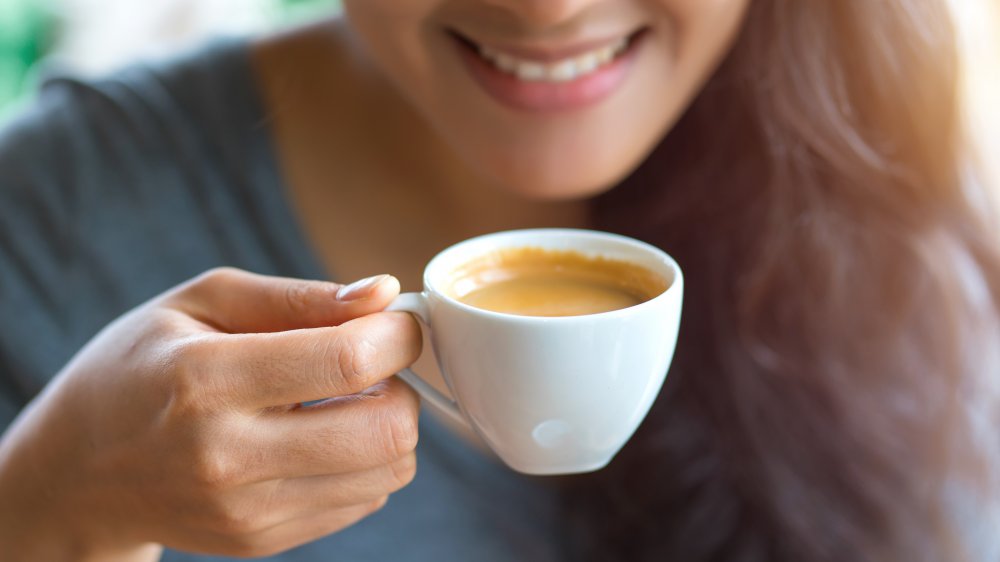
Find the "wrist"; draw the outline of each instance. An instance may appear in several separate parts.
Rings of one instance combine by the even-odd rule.
[[[28,437],[37,433],[31,430],[40,416],[28,409],[0,438],[0,560],[14,562],[43,560],[50,561],[153,562],[159,559],[162,549],[159,545],[138,542],[122,543],[122,533],[101,528],[108,527],[98,515],[99,506],[87,506],[86,491],[65,469],[65,464],[45,453],[61,446],[61,442],[43,443]]]
[[[115,547],[101,544],[67,533],[65,529],[48,524],[46,529],[33,529],[28,533],[8,532],[15,529],[6,527],[0,531],[0,559],[11,562],[43,560],[57,562],[157,562],[162,554],[162,546],[155,544],[145,544]]]
[[[48,490],[22,475],[18,475],[0,459],[0,560],[14,562],[44,560],[48,561],[153,562],[158,561],[163,549],[157,544],[116,542],[122,540],[111,532],[103,539],[97,529],[101,526],[94,513],[78,513],[69,509],[69,504],[61,501],[59,492]]]

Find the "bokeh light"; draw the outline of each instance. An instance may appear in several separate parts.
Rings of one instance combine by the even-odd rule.
[[[966,115],[969,130],[979,152],[978,157],[990,186],[1000,193],[1000,36],[1000,4],[990,0],[951,0],[960,32],[963,61],[961,90],[966,102]]]

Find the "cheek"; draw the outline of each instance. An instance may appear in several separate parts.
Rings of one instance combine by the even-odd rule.
[[[726,51],[738,34],[751,0],[652,0],[662,17],[666,17],[674,22],[676,33],[677,58],[681,61],[690,60],[698,65],[717,58]]]
[[[433,69],[433,57],[427,46],[428,24],[439,0],[343,0],[343,12],[350,26],[361,40],[366,54],[380,71],[407,97],[411,97],[420,90],[424,90]]]

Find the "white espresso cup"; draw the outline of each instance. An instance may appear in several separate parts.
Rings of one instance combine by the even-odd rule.
[[[466,240],[439,253],[424,269],[423,292],[401,294],[386,310],[412,312],[428,327],[435,356],[453,399],[446,397],[408,368],[398,375],[432,405],[454,419],[470,426],[507,465],[520,472],[531,474],[561,474],[587,472],[603,468],[626,443],[646,415],[663,383],[674,352],[682,306],[683,280],[679,265],[667,254],[653,246],[627,237],[595,231],[564,229],[537,229],[495,233]],[[663,293],[635,306],[597,314],[555,317],[525,316],[489,311],[465,304],[447,294],[447,286],[460,267],[491,252],[519,248],[539,248],[629,262],[662,277],[667,288]]]

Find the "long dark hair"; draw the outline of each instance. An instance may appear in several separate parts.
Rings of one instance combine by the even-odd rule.
[[[686,272],[687,292],[677,355],[661,396],[634,439],[605,471],[569,480],[566,513],[581,528],[582,559],[619,560],[760,562],[959,561],[981,557],[974,526],[982,509],[997,499],[990,453],[995,453],[1000,420],[988,416],[996,395],[987,386],[1000,375],[997,302],[1000,294],[999,238],[978,203],[979,188],[965,176],[957,94],[956,40],[945,0],[820,1],[754,0],[734,49],[675,128],[633,176],[594,202],[594,226],[650,240],[673,254]],[[997,531],[986,526],[981,539]]]

